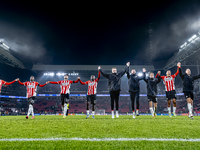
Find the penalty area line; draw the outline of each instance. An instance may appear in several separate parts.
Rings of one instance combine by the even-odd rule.
[[[7,138],[3,138],[5,139],[0,139],[0,143],[2,141],[173,141],[194,142],[200,142],[200,139],[184,139],[168,138],[13,138],[9,139]]]

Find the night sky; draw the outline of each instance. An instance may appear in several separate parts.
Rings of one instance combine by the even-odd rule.
[[[13,2],[11,3],[1,2],[0,9],[0,37],[22,61],[27,61],[39,64],[66,65],[122,65],[129,61],[133,64],[137,65],[160,61],[169,59],[187,39],[200,30],[200,1],[174,1],[159,1],[151,1],[141,1],[133,4],[129,3],[104,3],[100,1],[92,3],[61,3],[53,2],[41,3],[28,1],[28,3]],[[152,27],[153,31],[152,37],[153,51],[149,50],[149,23],[153,23]]]

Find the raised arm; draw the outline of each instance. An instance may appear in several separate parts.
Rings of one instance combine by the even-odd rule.
[[[143,80],[147,83],[148,83],[148,79],[146,79],[146,70],[147,69],[143,68],[143,76],[144,76]]]
[[[163,78],[164,80],[165,76],[160,76],[161,72],[162,71],[158,71],[158,72],[155,77],[156,78],[158,78],[159,75],[162,80]]]
[[[86,82],[82,82],[79,78],[80,83],[83,85],[87,85],[88,84],[87,80]]]
[[[179,68],[178,66],[177,71],[173,76],[174,77],[175,77],[179,74],[179,70],[180,66]]]
[[[46,82],[45,84],[38,84],[39,87],[43,87],[48,84],[46,84]]]
[[[161,80],[161,78],[160,74],[158,74],[156,84],[158,84]]]
[[[118,76],[121,78],[126,72],[126,67],[125,70],[119,73]]]
[[[18,82],[20,85],[25,85],[26,82],[22,83],[19,79]]]
[[[193,76],[194,80],[199,79],[200,77],[200,73],[199,75]]]
[[[130,62],[127,62],[126,66],[124,71],[120,72],[118,75],[120,78],[125,74],[127,69],[130,65]]]
[[[127,67],[126,68],[126,72],[128,80],[130,77],[129,69],[131,68]]]
[[[108,74],[101,70],[101,67],[99,65],[99,70],[102,75],[107,78],[109,78],[109,75],[111,74]]]
[[[73,83],[78,83],[79,82],[78,78],[77,80],[72,82]]]
[[[49,83],[54,84],[60,84],[57,82],[53,81],[49,81]]]
[[[4,81],[4,85],[10,85],[19,80],[15,79],[14,81],[8,82]]]
[[[98,78],[95,80],[98,82],[100,80],[101,74],[99,70],[98,73]]]
[[[139,80],[141,80],[145,78],[147,76],[144,76],[144,72],[146,72],[146,69],[145,68],[141,69],[143,70],[143,75],[138,77]]]
[[[156,78],[160,75],[157,73],[155,77]]]
[[[179,69],[179,74],[182,80],[184,80],[184,74],[183,76],[182,71],[180,67]]]

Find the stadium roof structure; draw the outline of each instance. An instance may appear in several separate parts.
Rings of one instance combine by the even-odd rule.
[[[102,70],[107,71],[111,71],[111,68],[115,67],[119,70],[123,70],[125,69],[125,65],[33,65],[32,70],[35,71],[94,71],[98,70],[98,66],[101,66]],[[146,68],[147,70],[154,71],[154,66],[152,65],[131,65],[130,67],[135,69],[138,70],[142,70],[142,68]]]
[[[2,42],[0,40],[0,63],[6,64],[11,66],[13,67],[17,67],[23,69],[25,68],[22,62],[10,53],[9,47]]]
[[[200,56],[200,32],[196,35],[192,36],[189,40],[182,45],[177,53],[176,53],[169,59],[164,68],[164,70],[167,70],[177,65],[178,62],[183,62],[183,65],[186,66],[196,66],[200,65],[198,63]]]

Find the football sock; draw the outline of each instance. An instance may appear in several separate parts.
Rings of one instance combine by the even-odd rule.
[[[191,108],[191,103],[188,103],[188,106],[189,114],[190,116],[192,111]]]
[[[171,114],[171,107],[168,107],[168,113]]]
[[[113,117],[114,115],[114,111],[112,109],[111,113]]]
[[[95,111],[92,111],[92,116],[94,116],[95,115]]]
[[[30,103],[27,116],[29,116],[31,112],[31,109],[32,105]]]
[[[116,116],[118,116],[118,111],[116,111]]]
[[[176,111],[176,107],[173,107],[173,113],[177,112]]]
[[[119,117],[118,110],[116,110],[116,117]]]
[[[33,117],[34,115],[34,111],[33,106],[32,104],[31,113]]]
[[[154,116],[154,112],[152,107],[149,108],[152,116]]]
[[[87,115],[89,115],[89,110],[87,110]]]
[[[157,107],[154,107],[154,111],[156,114]]]
[[[67,104],[65,102],[64,106],[64,110],[63,115],[66,115],[67,108]]]

